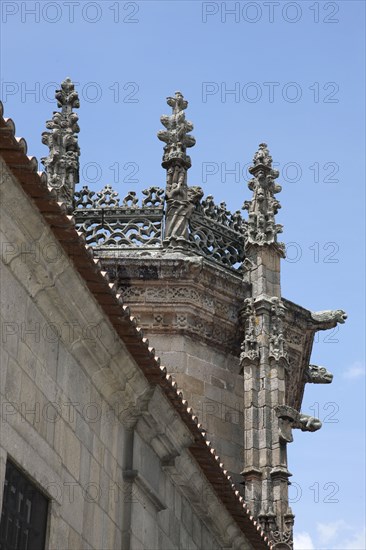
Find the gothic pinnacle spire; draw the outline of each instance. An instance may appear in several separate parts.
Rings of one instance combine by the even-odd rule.
[[[165,246],[177,248],[187,248],[189,244],[189,219],[203,195],[202,188],[195,186],[187,187],[187,171],[191,166],[191,158],[186,154],[186,149],[193,146],[196,141],[194,137],[188,133],[193,130],[193,124],[185,119],[184,111],[188,105],[181,92],[177,91],[174,97],[167,97],[167,103],[172,109],[172,115],[163,115],[160,120],[167,130],[160,130],[157,135],[160,140],[165,142],[162,166],[167,170],[166,193],[166,211],[163,242]]]
[[[281,207],[280,202],[273,196],[280,192],[282,188],[279,184],[275,183],[275,179],[279,176],[279,171],[272,169],[272,158],[265,143],[261,143],[258,150],[255,154],[253,160],[253,164],[248,170],[253,177],[248,183],[248,187],[253,193],[252,200],[244,202],[243,209],[248,210],[248,220],[247,225],[248,229],[247,242],[251,244],[263,245],[268,244],[277,243],[282,250],[282,245],[277,242],[277,234],[282,232],[282,226],[275,223],[275,216]]]
[[[78,116],[72,109],[80,107],[78,95],[70,78],[66,78],[61,84],[61,89],[55,91],[55,97],[57,101],[57,106],[61,108],[61,112],[54,112],[52,119],[46,122],[46,128],[52,132],[42,132],[42,142],[49,147],[50,151],[48,156],[41,159],[47,174],[49,186],[56,189],[60,200],[67,203],[71,211],[75,185],[79,180],[79,162],[80,150],[76,135],[80,130],[78,123]]]
[[[166,143],[164,151],[162,166],[168,169],[173,163],[177,162],[186,169],[190,168],[191,164],[191,159],[186,153],[186,148],[194,146],[196,141],[194,137],[188,134],[193,128],[193,124],[185,119],[185,115],[184,111],[188,105],[188,101],[185,100],[181,92],[177,91],[174,97],[167,97],[167,103],[172,109],[172,115],[162,115],[160,120],[167,130],[160,130],[157,135],[160,140]]]

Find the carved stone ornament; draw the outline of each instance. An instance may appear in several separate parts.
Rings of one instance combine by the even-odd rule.
[[[259,353],[259,349],[256,332],[256,314],[253,303],[253,298],[247,298],[244,302],[244,307],[242,311],[242,316],[244,327],[244,340],[242,341],[241,348],[240,361],[242,368],[245,364],[252,363],[258,363],[260,354]]]
[[[333,374],[328,371],[325,367],[318,366],[310,364],[305,371],[305,380],[307,383],[322,384],[328,384],[332,382],[333,378]]]
[[[277,238],[277,234],[282,232],[282,226],[275,223],[275,216],[281,207],[279,201],[273,196],[277,193],[281,191],[281,186],[275,183],[275,179],[279,176],[279,171],[272,169],[272,158],[265,143],[261,143],[258,150],[254,156],[253,165],[249,168],[249,172],[255,177],[249,181],[248,186],[253,193],[252,200],[244,202],[243,209],[248,211],[247,232],[247,239],[248,243],[261,245],[277,243]],[[282,244],[278,243],[283,255],[284,248]]]
[[[293,536],[294,514],[293,516],[290,506],[287,510],[286,514],[281,518],[277,518],[273,511],[272,507],[270,504],[266,509],[262,509],[258,516],[258,520],[262,529],[268,537],[271,543],[271,548],[279,550],[293,550]],[[278,523],[278,521],[284,524],[284,529],[282,530]]]
[[[271,300],[272,304],[271,309],[271,324],[269,340],[269,357],[278,362],[282,360],[287,366],[289,359],[287,345],[284,334],[283,322],[286,310],[286,308],[283,303],[279,298],[273,297]]]
[[[67,78],[61,83],[61,89],[56,91],[55,96],[57,100],[57,105],[62,109],[61,112],[54,112],[52,119],[46,123],[46,128],[52,131],[42,133],[42,142],[49,147],[50,151],[49,156],[41,159],[46,171],[49,186],[56,189],[60,200],[67,203],[71,209],[75,185],[79,180],[79,163],[80,149],[78,143],[76,134],[80,131],[78,124],[78,115],[72,110],[80,107],[78,95],[71,80]]]
[[[172,184],[166,191],[166,201],[167,209],[165,221],[165,228],[164,241],[170,246],[176,246],[183,243],[187,243],[189,239],[189,220],[196,206],[204,194],[200,186],[187,187],[183,180]]]
[[[187,169],[191,166],[191,159],[186,153],[186,149],[193,146],[196,142],[194,136],[188,135],[193,129],[193,124],[185,119],[185,115],[184,111],[188,105],[188,101],[185,100],[181,92],[177,91],[174,97],[167,97],[167,103],[172,109],[172,115],[162,115],[160,120],[167,130],[160,130],[157,135],[160,140],[166,143],[164,151],[162,166],[168,169],[174,162],[178,161],[178,165]]]
[[[242,230],[244,222],[238,211],[232,214],[228,211],[225,204],[216,205],[211,195],[200,202],[203,193],[200,187],[193,186],[189,187],[182,186],[181,190],[172,187],[168,192],[158,187],[150,187],[142,191],[143,198],[138,197],[136,191],[129,191],[123,198],[109,185],[107,185],[97,193],[85,186],[74,193],[74,215],[78,228],[85,232],[87,243],[96,247],[116,249],[151,247],[157,248],[163,246],[163,228],[165,196],[167,196],[168,211],[165,221],[165,245],[189,249],[193,254],[197,254],[228,268],[238,270],[244,257],[244,243]],[[188,198],[180,199],[181,194]]]
[[[107,185],[97,193],[85,186],[74,194],[74,215],[78,229],[84,232],[87,244],[100,248],[120,249],[132,247],[136,248],[147,247],[159,247],[162,243],[162,231],[164,198],[165,190],[157,187],[151,187],[142,191],[144,198],[140,201],[135,192],[130,190],[121,201],[118,193],[113,190],[111,186]]]
[[[175,247],[186,247],[189,240],[189,219],[195,207],[203,196],[203,190],[199,187],[187,187],[187,171],[191,164],[191,160],[186,152],[187,148],[192,147],[195,143],[195,138],[188,133],[193,130],[193,124],[185,119],[184,111],[189,104],[178,90],[173,97],[167,97],[167,103],[172,109],[172,115],[163,115],[160,120],[166,129],[158,132],[158,138],[165,143],[162,166],[167,169],[166,200],[166,211],[164,237],[164,246]]]
[[[275,408],[276,413],[279,420],[279,432],[280,438],[283,442],[288,443],[293,442],[292,429],[294,423],[298,416],[298,412],[291,407],[286,405],[282,405]]]
[[[272,531],[270,534],[270,539],[272,543],[271,549],[276,550],[293,550],[293,531],[287,531],[283,532],[279,531]]]
[[[230,268],[239,269],[244,258],[244,230],[245,224],[239,211],[232,214],[228,210],[225,203],[215,204],[212,196],[208,195],[206,198],[197,204],[189,220],[189,225],[190,241],[192,250],[215,261]]]
[[[306,415],[300,412],[298,418],[295,422],[293,426],[295,428],[301,429],[301,431],[308,431],[313,432],[319,430],[322,426],[322,422],[318,419],[312,416]]]

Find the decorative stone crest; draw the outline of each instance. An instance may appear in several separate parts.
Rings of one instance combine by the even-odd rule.
[[[249,167],[249,171],[254,177],[249,181],[248,186],[253,193],[252,200],[244,202],[243,209],[248,211],[247,232],[247,239],[248,243],[261,245],[277,243],[277,234],[282,232],[282,226],[275,223],[275,216],[281,207],[279,201],[273,196],[282,190],[281,186],[275,183],[275,179],[279,176],[279,171],[272,169],[272,158],[265,143],[261,143],[258,150],[255,154],[253,160],[253,166]],[[279,244],[283,255],[284,246]]]
[[[46,128],[52,131],[42,133],[42,142],[49,147],[50,151],[49,156],[41,159],[46,171],[49,186],[56,189],[60,200],[67,203],[71,211],[75,184],[79,182],[79,162],[80,150],[76,135],[80,130],[78,123],[78,115],[72,110],[80,107],[78,95],[70,78],[66,78],[61,84],[61,89],[56,91],[55,96],[57,100],[57,106],[61,108],[61,112],[54,112],[52,120],[46,122]]]

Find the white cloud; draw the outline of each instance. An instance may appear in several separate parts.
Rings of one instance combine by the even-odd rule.
[[[339,549],[340,550],[364,550],[366,547],[366,530],[364,530],[359,533],[354,535],[349,541],[338,547]]]
[[[366,550],[366,529],[355,528],[348,524],[343,520],[336,521],[327,523],[317,523],[316,529],[318,534],[318,540],[314,543],[314,538],[309,533],[305,532],[295,533],[294,538],[294,550]],[[351,532],[356,533],[351,535]]]
[[[365,364],[360,361],[356,361],[345,370],[343,374],[344,377],[349,379],[353,379],[365,376]]]
[[[317,523],[316,527],[319,537],[319,543],[315,546],[310,537],[307,533],[300,534],[307,536],[310,543],[309,549],[324,550],[365,550],[366,546],[366,532],[365,528],[355,528],[341,519],[333,522],[325,523]],[[306,538],[300,540],[300,544],[306,544]],[[307,546],[299,546],[299,550],[305,549],[307,550]],[[294,549],[297,550],[296,544]]]
[[[315,547],[313,543],[309,534],[305,532],[303,532],[295,534],[294,539],[294,550],[315,550]]]
[[[339,534],[344,533],[345,530],[350,528],[345,522],[344,520],[338,520],[333,522],[327,523],[317,523],[317,529],[319,536],[319,540],[321,544],[327,544],[333,541]]]

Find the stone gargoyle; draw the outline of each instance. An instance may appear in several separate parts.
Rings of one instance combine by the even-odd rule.
[[[293,441],[292,429],[299,429],[302,431],[308,431],[313,432],[319,430],[323,423],[318,419],[312,416],[306,415],[287,405],[282,405],[274,407],[279,421],[279,432],[280,438],[283,441],[288,443]]]
[[[335,327],[338,323],[341,324],[345,323],[347,316],[346,312],[342,310],[326,310],[322,311],[316,312],[311,312],[311,319],[312,323],[317,329],[321,330],[325,330],[330,329]]]
[[[305,383],[323,384],[327,384],[332,382],[333,378],[333,374],[331,373],[324,367],[310,364],[305,371]]]

